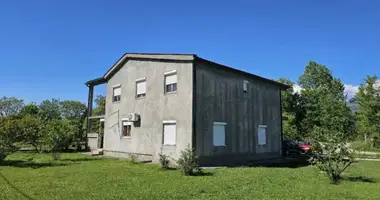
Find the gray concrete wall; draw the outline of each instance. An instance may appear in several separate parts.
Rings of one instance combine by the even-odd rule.
[[[242,163],[257,159],[263,159],[271,157],[281,156],[281,118],[280,95],[280,89],[277,85],[245,75],[229,71],[205,62],[198,62],[196,65],[196,107],[196,150],[203,165],[226,165],[238,163]],[[226,146],[220,146],[214,147],[213,142],[213,121],[220,122],[226,122]],[[267,145],[258,145],[258,125],[267,125]],[[243,80],[249,81],[247,96],[243,92]]]
[[[146,155],[152,155],[153,161],[157,161],[160,151],[175,158],[179,155],[180,151],[187,147],[192,142],[192,94],[193,88],[192,63],[187,61],[181,61],[175,62],[169,61],[145,60],[130,60],[125,63],[123,67],[108,80],[107,86],[106,109],[104,143],[104,154],[107,156],[114,156],[121,157],[120,154],[126,154],[130,153]],[[176,120],[177,130],[177,140],[175,146],[168,146],[162,145],[163,135],[163,120]],[[130,138],[123,138],[121,133],[122,129],[122,123],[121,119],[126,117],[129,112],[135,112],[141,115],[141,125],[138,127],[132,126]],[[177,93],[171,94],[164,94],[164,73],[173,70],[177,70]],[[136,99],[136,85],[135,80],[140,78],[146,78],[147,90],[146,97],[140,99]],[[113,85],[121,84],[122,93],[120,102],[112,103]]]

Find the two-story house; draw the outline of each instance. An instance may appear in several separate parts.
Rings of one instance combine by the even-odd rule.
[[[287,85],[210,61],[199,57],[193,54],[160,54],[126,53],[105,73],[103,77],[86,82],[89,89],[89,116],[92,110],[93,86],[100,84],[106,84],[106,110],[104,118],[104,131],[103,152],[105,156],[126,157],[133,154],[157,163],[159,153],[167,154],[176,160],[181,151],[189,146],[195,150],[200,159],[201,165],[228,165],[248,162],[254,160],[281,157],[282,127],[281,100],[281,89],[287,89]]]

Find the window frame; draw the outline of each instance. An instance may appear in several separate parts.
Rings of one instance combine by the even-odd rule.
[[[122,132],[121,134],[122,138],[131,138],[132,136],[132,128],[133,122],[123,121],[122,122]],[[126,126],[127,127],[129,127],[129,135],[126,135],[124,134]]]
[[[257,134],[257,145],[259,146],[263,146],[268,144],[267,139],[267,125],[258,125]],[[261,139],[260,134],[260,129],[261,129],[264,128],[265,132],[265,136],[264,140],[265,138],[265,143],[260,143],[260,137]]]
[[[176,146],[177,144],[177,124],[176,120],[164,120],[162,123],[162,145],[165,146]],[[174,140],[174,144],[166,143],[165,142],[165,126],[167,125],[174,125],[175,127]]]
[[[112,93],[113,91],[112,96],[112,101],[113,103],[117,103],[121,101],[121,92],[122,94],[121,89],[121,84],[117,84],[117,85],[112,86]],[[120,95],[116,95],[115,97],[115,89],[120,89]],[[116,96],[116,100],[115,98]]]
[[[212,137],[213,135],[213,146],[216,147],[222,147],[227,146],[226,139],[226,129],[227,123],[225,122],[213,122],[213,129],[212,127],[213,132]],[[216,143],[215,138],[215,126],[223,126],[224,128],[224,144],[216,144],[215,141]]]
[[[178,75],[176,70],[172,70],[172,71],[165,72],[164,75],[164,94],[172,94],[177,92],[178,90]],[[167,77],[170,76],[174,76],[172,75],[176,75],[176,81],[175,83],[167,84],[166,81]],[[173,89],[170,91],[168,91],[168,86]]]
[[[136,79],[135,82],[135,90],[136,90],[135,94],[135,98],[137,99],[141,99],[146,97],[147,89],[147,85],[146,87],[147,81],[146,83],[146,78],[144,77],[145,78]],[[138,93],[137,87],[138,89],[138,84],[141,83],[142,83],[145,82],[145,93],[138,94],[137,91]],[[142,96],[139,96],[140,95]]]

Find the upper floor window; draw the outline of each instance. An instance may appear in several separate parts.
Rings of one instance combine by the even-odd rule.
[[[138,98],[145,97],[146,95],[146,80],[147,79],[144,78],[136,80],[136,98]]]
[[[167,72],[163,75],[165,75],[165,93],[167,93],[176,92],[177,90],[177,75],[176,70],[172,70],[174,71]]]
[[[121,86],[120,84],[118,85],[113,86],[113,94],[112,101],[115,102],[119,102],[121,99]]]
[[[248,93],[248,86],[249,82],[246,80],[244,80],[243,85],[243,93],[246,94]]]

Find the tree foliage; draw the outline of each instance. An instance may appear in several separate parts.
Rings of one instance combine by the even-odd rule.
[[[306,66],[304,74],[300,76],[298,83],[303,89],[297,103],[298,111],[296,115],[297,128],[300,133],[305,133],[304,137],[310,138],[313,131],[314,127],[320,127],[328,130],[340,132],[346,135],[353,133],[353,117],[349,108],[347,105],[344,93],[344,86],[340,79],[334,78],[331,71],[325,66],[312,61]]]
[[[39,112],[39,107],[35,104],[33,103],[25,105],[21,110],[20,113],[21,116],[34,116],[34,117],[38,116]]]
[[[60,152],[64,149],[71,143],[75,133],[75,127],[67,120],[59,120],[55,119],[57,120],[52,120],[47,123],[44,128],[44,133],[46,136],[47,145],[48,145],[54,159],[59,159]]]
[[[96,115],[104,115],[105,113],[106,97],[102,95],[98,95],[95,99],[95,101],[94,99],[96,105],[94,109],[93,110],[93,114]]]
[[[16,150],[16,142],[20,141],[21,135],[20,119],[11,117],[0,117],[0,161],[4,160],[6,157],[8,155]]]
[[[4,117],[13,115],[17,115],[23,107],[24,106],[24,102],[22,99],[18,99],[14,97],[7,97],[3,96],[5,97],[0,98],[0,117]]]
[[[297,131],[296,120],[295,122],[296,117],[295,117],[298,111],[297,107],[298,95],[299,94],[295,93],[293,87],[294,83],[288,79],[284,78],[280,78],[278,81],[282,83],[286,84],[292,87],[286,90],[282,91],[281,92],[282,113],[283,125],[283,135],[284,139],[301,139],[300,135]]]
[[[380,136],[380,85],[378,85],[378,80],[376,76],[367,76],[363,83],[360,85],[359,90],[355,98],[357,100],[358,106],[357,119],[357,123],[358,133],[362,136],[369,136],[375,140],[373,144],[379,147],[380,143],[378,140]]]
[[[34,116],[24,116],[20,121],[20,129],[23,140],[23,142],[32,146],[35,150],[35,151],[39,153],[42,152],[44,144],[45,144],[45,139],[43,133],[44,124],[42,120],[38,117]]]
[[[39,104],[40,116],[45,120],[55,120],[63,118],[61,116],[60,101],[57,99],[52,99],[50,100],[46,100],[42,101],[40,105]]]

